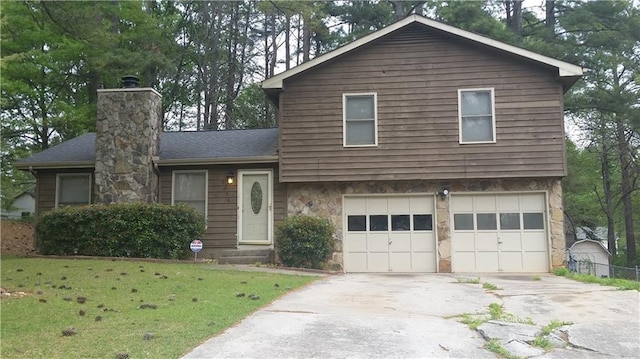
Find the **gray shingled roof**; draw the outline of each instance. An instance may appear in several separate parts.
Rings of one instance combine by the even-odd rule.
[[[195,162],[204,162],[220,160],[234,160],[243,161],[278,156],[278,128],[258,129],[191,132],[163,132],[160,141],[160,163],[173,161],[181,163],[185,163],[191,160]],[[45,167],[50,164],[59,167],[67,164],[72,165],[92,165],[95,161],[95,133],[87,133],[52,147],[16,163],[16,167]]]

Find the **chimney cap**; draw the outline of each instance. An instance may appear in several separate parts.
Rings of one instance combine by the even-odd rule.
[[[123,88],[135,88],[139,87],[139,83],[140,81],[138,77],[133,75],[126,75],[122,77],[122,84]]]

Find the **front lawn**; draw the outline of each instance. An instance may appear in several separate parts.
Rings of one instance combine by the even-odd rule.
[[[215,270],[205,263],[167,263],[101,260],[71,260],[32,258],[1,258],[1,285],[4,292],[1,301],[1,335],[0,358],[116,358],[119,353],[127,353],[129,358],[178,358],[209,338],[232,325],[254,311],[291,290],[311,282],[318,277],[252,272]]]

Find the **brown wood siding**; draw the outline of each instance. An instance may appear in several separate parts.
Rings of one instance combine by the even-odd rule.
[[[258,168],[273,169],[274,189],[273,197],[274,201],[274,221],[278,221],[285,217],[286,201],[285,185],[279,182],[277,176],[278,168],[253,165],[243,165],[238,167],[226,166],[193,166],[171,167],[161,167],[160,186],[160,192],[159,199],[161,203],[172,204],[172,174],[174,170],[208,170],[208,189],[207,228],[202,239],[205,248],[236,248],[237,242],[236,236],[237,232],[237,184],[231,185],[226,184],[227,173],[232,170],[237,177],[237,169],[254,169]]]
[[[51,210],[55,209],[56,193],[56,182],[57,174],[62,173],[92,173],[92,204],[95,199],[93,177],[94,170],[92,169],[72,169],[50,170],[38,170],[36,176],[37,180],[36,203],[36,213],[41,214]]]
[[[446,39],[416,26],[402,31],[285,81],[280,98],[280,178],[281,182],[392,180],[431,180],[561,176],[565,174],[562,86],[551,70],[450,38]],[[494,88],[496,128],[496,144],[459,144],[458,119],[458,89]],[[343,147],[343,120],[342,99],[343,93],[377,92],[378,110],[378,147]]]

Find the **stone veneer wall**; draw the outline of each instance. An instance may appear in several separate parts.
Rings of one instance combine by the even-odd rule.
[[[289,216],[301,214],[326,217],[337,227],[334,235],[336,247],[335,251],[330,262],[330,266],[335,269],[343,269],[343,224],[342,201],[343,195],[358,194],[390,194],[423,193],[431,194],[445,187],[449,188],[454,193],[470,192],[549,191],[548,204],[550,221],[551,247],[551,264],[553,268],[563,266],[565,262],[565,243],[563,223],[563,211],[561,179],[512,179],[508,180],[487,180],[440,182],[412,181],[384,182],[313,183],[288,183],[287,212]],[[449,201],[448,197],[444,199],[436,199],[436,206],[438,253],[438,272],[451,272],[451,249]]]
[[[158,176],[154,169],[153,157],[158,155],[162,118],[163,114],[160,94],[151,88],[124,88],[118,89],[98,90],[96,137],[95,186],[97,201],[102,203],[125,202],[157,202]]]

